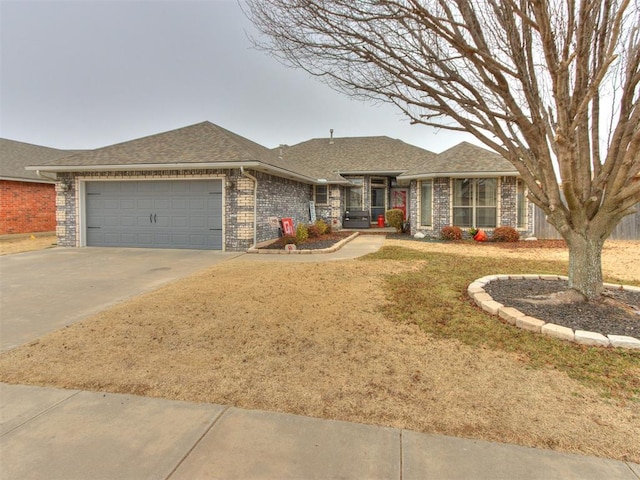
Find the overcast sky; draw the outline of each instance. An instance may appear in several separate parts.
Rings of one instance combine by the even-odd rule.
[[[439,153],[462,140],[473,141],[470,136],[412,125],[391,106],[364,104],[337,93],[304,72],[287,68],[262,52],[253,49],[247,37],[252,33],[252,27],[235,0],[173,1],[84,0],[70,1],[46,0],[0,0],[0,137],[62,149],[96,148],[201,122],[207,120],[268,147],[296,143],[318,137],[327,137],[332,127],[337,137],[386,135]]]

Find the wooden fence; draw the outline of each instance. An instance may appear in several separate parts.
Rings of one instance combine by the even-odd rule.
[[[616,240],[640,240],[640,203],[636,207],[636,212],[623,218],[613,231],[609,238]],[[560,235],[554,227],[546,221],[546,214],[538,207],[534,205],[534,236],[540,239],[561,239]]]

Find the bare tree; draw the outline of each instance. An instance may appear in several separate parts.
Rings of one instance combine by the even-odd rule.
[[[247,0],[247,14],[263,37],[255,43],[287,64],[301,68],[348,95],[393,103],[415,123],[468,132],[514,164],[528,187],[528,198],[541,208],[569,245],[569,286],[588,299],[597,299],[602,291],[601,251],[605,240],[623,217],[631,213],[640,199],[640,182],[636,181],[640,170],[640,2],[632,0]]]

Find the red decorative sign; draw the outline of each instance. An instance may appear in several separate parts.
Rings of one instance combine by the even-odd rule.
[[[295,231],[293,222],[292,218],[282,218],[281,220],[283,235],[286,236],[295,236]]]

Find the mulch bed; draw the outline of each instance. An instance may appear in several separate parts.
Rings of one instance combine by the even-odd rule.
[[[565,281],[525,279],[527,280],[502,280],[489,283],[484,288],[497,302],[516,308],[525,314],[547,322],[571,328],[575,330],[584,330],[604,334],[622,335],[640,338],[640,293],[616,289],[605,289],[606,296],[627,305],[629,309],[624,309],[602,302],[576,302],[556,304],[540,303],[540,297],[568,290],[568,283]]]
[[[297,250],[316,250],[330,248],[340,241],[350,236],[353,232],[339,231],[313,238],[308,238],[304,243],[297,245]],[[280,250],[284,249],[285,243],[285,238],[281,238],[270,244],[259,248],[261,249],[276,250]]]

